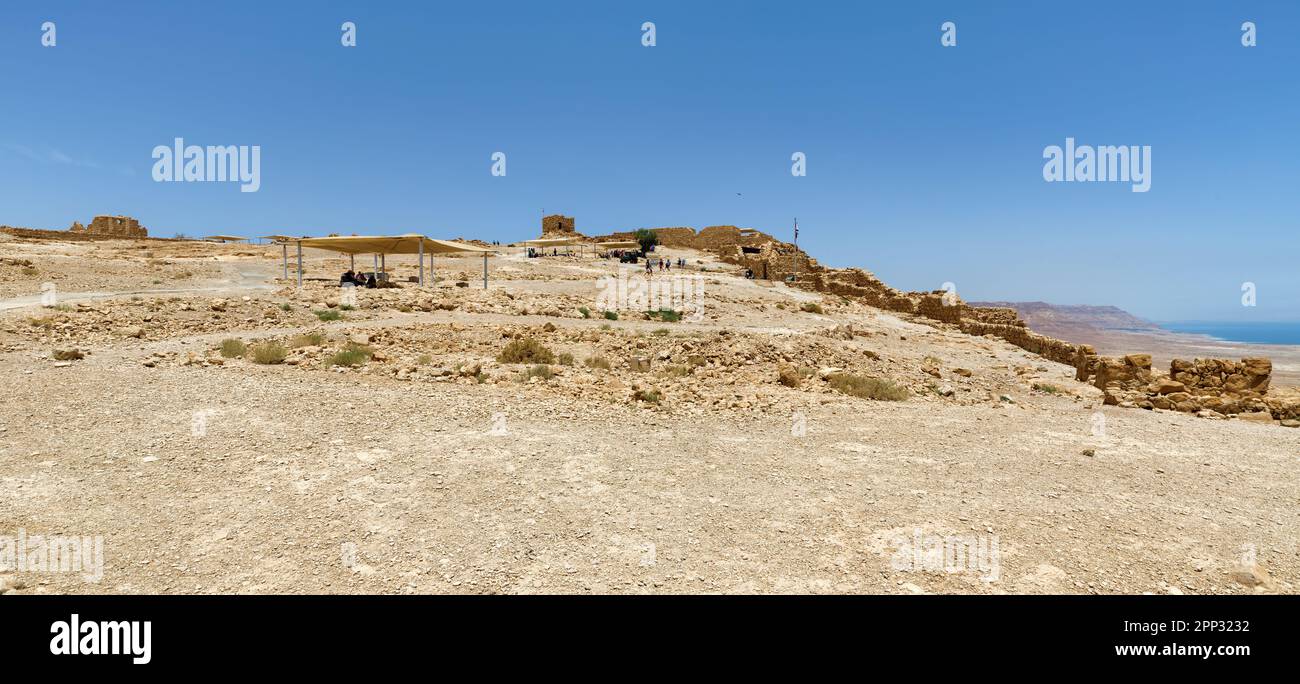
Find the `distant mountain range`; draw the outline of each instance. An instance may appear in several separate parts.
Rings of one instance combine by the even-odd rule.
[[[1109,331],[1138,332],[1156,332],[1162,329],[1157,325],[1114,306],[1070,305],[1059,305],[1042,302],[968,302],[970,306],[1010,308],[1016,310],[1031,330],[1048,336],[1073,342],[1094,344]]]

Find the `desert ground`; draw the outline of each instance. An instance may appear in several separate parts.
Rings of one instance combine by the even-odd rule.
[[[414,258],[389,256],[386,265],[401,289],[360,290],[348,307],[336,283],[348,260],[308,249],[304,287],[283,279],[280,247],[157,240],[49,241],[0,236],[0,376],[9,399],[0,406],[0,534],[103,535],[103,579],[89,582],[77,573],[0,573],[0,593],[1119,593],[1194,594],[1295,593],[1300,587],[1300,429],[1102,405],[1100,390],[1074,380],[1074,370],[1005,343],[778,283],[748,280],[704,253],[672,249],[704,283],[701,320],[625,311],[611,321],[597,307],[598,281],[617,272],[618,262],[584,257],[526,258],[510,247],[491,259],[486,291],[477,258],[438,257],[427,288],[406,281],[416,273]],[[996,540],[997,572],[898,566],[900,549],[918,538]],[[861,397],[836,382],[846,376],[872,379],[901,401]],[[512,345],[534,355],[522,364],[501,356]],[[42,306],[42,283],[54,283],[58,304]]]

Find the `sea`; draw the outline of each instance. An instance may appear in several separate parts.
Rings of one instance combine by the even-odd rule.
[[[1300,321],[1292,322],[1222,322],[1187,321],[1159,323],[1160,327],[1175,332],[1206,335],[1220,340],[1255,344],[1300,345]]]

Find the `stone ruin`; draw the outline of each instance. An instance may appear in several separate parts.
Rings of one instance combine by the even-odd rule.
[[[94,217],[89,226],[85,226],[78,222],[74,222],[68,230],[72,233],[111,237],[132,238],[143,238],[148,236],[147,229],[140,225],[136,219],[126,216],[114,216],[100,215]]]
[[[656,233],[660,245],[667,247],[690,248],[714,253],[720,260],[752,271],[755,278],[766,280],[784,280],[789,276],[809,274],[823,269],[813,259],[793,245],[756,230],[729,225],[705,227],[698,232],[690,227],[650,228]],[[635,231],[620,231],[596,239],[601,241],[635,240]]]
[[[576,231],[574,217],[565,216],[557,214],[544,216],[542,220],[542,238],[567,237],[574,237],[578,235]]]
[[[1032,332],[1014,309],[1002,307],[972,307],[949,291],[906,292],[890,287],[869,272],[858,268],[836,269],[822,266],[795,246],[758,231],[730,226],[709,226],[697,232],[689,227],[654,228],[662,245],[712,252],[722,261],[752,270],[756,279],[781,280],[798,273],[793,286],[857,300],[879,309],[927,318],[970,335],[995,337],[1052,361],[1075,367],[1077,380],[1092,383],[1104,392],[1105,404],[1190,412],[1207,417],[1237,417],[1259,420],[1300,420],[1300,398],[1267,396],[1272,368],[1270,359],[1254,358],[1237,361],[1216,359],[1173,360],[1169,374],[1151,372],[1151,355],[1135,354],[1119,358],[1098,357],[1090,345],[1076,344]],[[624,231],[597,239],[633,240],[634,231]]]
[[[1172,410],[1193,413],[1207,417],[1226,417],[1231,415],[1261,420],[1292,420],[1300,418],[1300,400],[1284,397],[1274,397],[1267,394],[1271,382],[1272,364],[1268,358],[1172,360],[1168,374],[1152,370],[1150,354],[1133,354],[1117,358],[1095,356],[1088,345],[1082,345],[1076,364],[1076,379],[1093,384],[1104,392],[1104,403],[1124,407]]]

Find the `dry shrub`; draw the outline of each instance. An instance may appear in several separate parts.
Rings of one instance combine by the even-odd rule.
[[[554,377],[553,371],[547,365],[539,364],[524,369],[517,374],[514,378],[515,382],[525,384],[529,382],[531,378],[538,377],[543,381],[547,381]],[[484,379],[479,379],[481,385]]]
[[[243,357],[247,351],[247,347],[241,340],[231,338],[221,341],[220,350],[221,356],[227,358],[234,358]]]
[[[497,357],[497,361],[501,363],[516,363],[549,364],[555,361],[554,354],[537,340],[532,338],[516,338],[506,345]]]
[[[887,380],[844,373],[837,373],[828,378],[829,385],[834,389],[842,393],[861,398],[889,401],[904,401],[908,396],[907,390]]]
[[[655,404],[659,403],[661,399],[661,395],[659,391],[654,389],[636,389],[633,394],[633,400]]]
[[[300,348],[310,346],[321,346],[324,342],[325,337],[319,331],[295,336],[290,342],[290,348]]]
[[[282,363],[287,356],[288,352],[284,346],[276,342],[268,342],[255,345],[248,349],[248,354],[253,362],[258,364],[269,365]]]

